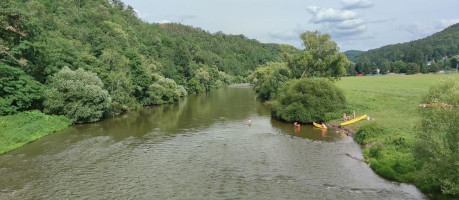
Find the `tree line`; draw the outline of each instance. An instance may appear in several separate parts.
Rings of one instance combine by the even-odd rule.
[[[345,54],[354,64],[347,70],[348,75],[367,74],[372,74],[403,73],[409,74],[424,73],[434,73],[443,70],[454,70],[458,67],[459,61],[459,24],[455,24],[443,30],[428,37],[421,39],[405,43],[389,45],[379,48],[366,51],[346,51]]]
[[[0,86],[0,115],[11,115],[22,111],[38,109],[50,114],[63,114],[77,123],[97,121],[104,115],[116,115],[142,106],[176,102],[179,97],[192,93],[198,93],[233,83],[245,82],[246,78],[256,67],[269,61],[279,61],[283,59],[279,45],[273,44],[264,44],[241,35],[229,35],[221,33],[210,33],[201,29],[179,24],[155,24],[140,21],[133,8],[118,0],[83,0],[79,1],[69,0],[56,1],[44,0],[4,0],[0,6]]]

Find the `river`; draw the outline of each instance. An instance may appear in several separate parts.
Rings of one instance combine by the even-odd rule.
[[[298,131],[290,124],[271,119],[268,107],[256,100],[255,94],[251,88],[224,88],[204,94],[190,96],[175,104],[149,107],[120,116],[95,123],[72,126],[0,156],[0,199],[366,199],[426,199],[415,186],[385,180],[374,173],[366,163],[345,155],[347,153],[362,159],[362,149],[351,138],[331,130],[325,132],[305,125]],[[251,126],[247,125],[248,118],[252,121]]]

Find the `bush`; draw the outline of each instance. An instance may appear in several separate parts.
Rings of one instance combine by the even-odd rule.
[[[371,142],[371,139],[376,138],[379,136],[384,134],[387,133],[386,129],[385,129],[377,123],[376,122],[372,122],[361,126],[354,136],[354,140],[358,142],[359,144],[363,145],[368,143]]]
[[[48,87],[45,92],[44,111],[48,114],[64,115],[75,123],[93,122],[98,121],[109,107],[111,102],[111,99],[107,91],[103,89],[103,85],[102,82],[95,73],[85,71],[81,68],[75,71],[72,70],[65,66],[61,71],[57,72],[50,80]]]
[[[172,103],[178,101],[179,98],[181,94],[181,92],[184,96],[183,90],[181,91],[174,80],[166,78],[163,77],[157,74],[153,74],[153,78],[155,82],[149,86],[148,90],[147,91],[147,96],[143,101],[143,105],[152,105],[168,103]]]
[[[334,116],[329,114],[335,112],[345,107],[345,98],[341,90],[335,86],[332,82],[327,79],[299,79],[287,81],[280,91],[279,96],[273,104],[272,109],[272,117],[290,122],[297,121],[302,123],[321,122],[331,120],[326,116]]]
[[[421,175],[418,184],[420,188],[427,192],[432,193],[440,191],[444,195],[450,198],[454,197],[459,198],[459,151],[458,147],[459,141],[459,128],[458,124],[459,120],[459,84],[452,80],[439,83],[431,87],[426,95],[423,96],[422,103],[428,103],[432,107],[420,108],[421,120],[416,129],[418,141],[416,145],[415,155],[423,164]]]

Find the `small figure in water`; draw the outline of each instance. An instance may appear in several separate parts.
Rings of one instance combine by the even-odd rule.
[[[251,126],[251,119],[248,119],[248,125]]]
[[[294,122],[294,126],[297,128],[300,128],[301,125],[297,122]]]
[[[326,128],[328,127],[324,124],[326,123],[322,123],[322,130],[324,130]]]

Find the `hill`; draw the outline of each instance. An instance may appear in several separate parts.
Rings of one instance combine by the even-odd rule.
[[[344,52],[343,53],[345,54],[349,61],[356,63],[357,62],[359,57],[364,51],[354,50],[349,50]]]
[[[409,42],[384,46],[380,48],[374,49],[361,53],[356,61],[352,61],[357,64],[355,70],[360,73],[370,74],[376,72],[376,68],[380,69],[381,73],[394,72],[414,73],[423,72],[421,73],[435,72],[441,69],[445,69],[447,70],[455,66],[457,59],[450,59],[454,56],[459,54],[459,24],[455,24],[443,30],[425,38]],[[393,65],[398,61],[402,61],[405,65]],[[403,64],[399,62],[398,64]]]
[[[282,61],[281,48],[276,44],[264,44],[241,35],[229,35],[222,33],[210,33],[199,28],[177,24],[152,24],[144,22],[138,18],[133,8],[118,0],[58,1],[41,0],[27,1],[3,0],[0,6],[0,69],[11,72],[15,79],[28,80],[15,83],[5,74],[0,75],[0,85],[8,85],[12,88],[30,88],[24,93],[16,93],[12,90],[0,90],[0,115],[13,114],[20,111],[43,108],[43,88],[48,88],[51,77],[67,65],[72,71],[80,68],[97,74],[111,98],[112,110],[116,113],[143,105],[148,105],[160,103],[171,98],[163,96],[171,93],[168,89],[184,88],[190,93],[201,92],[235,82],[243,82],[246,76],[259,65],[272,61]],[[173,80],[173,84],[163,80]]]

